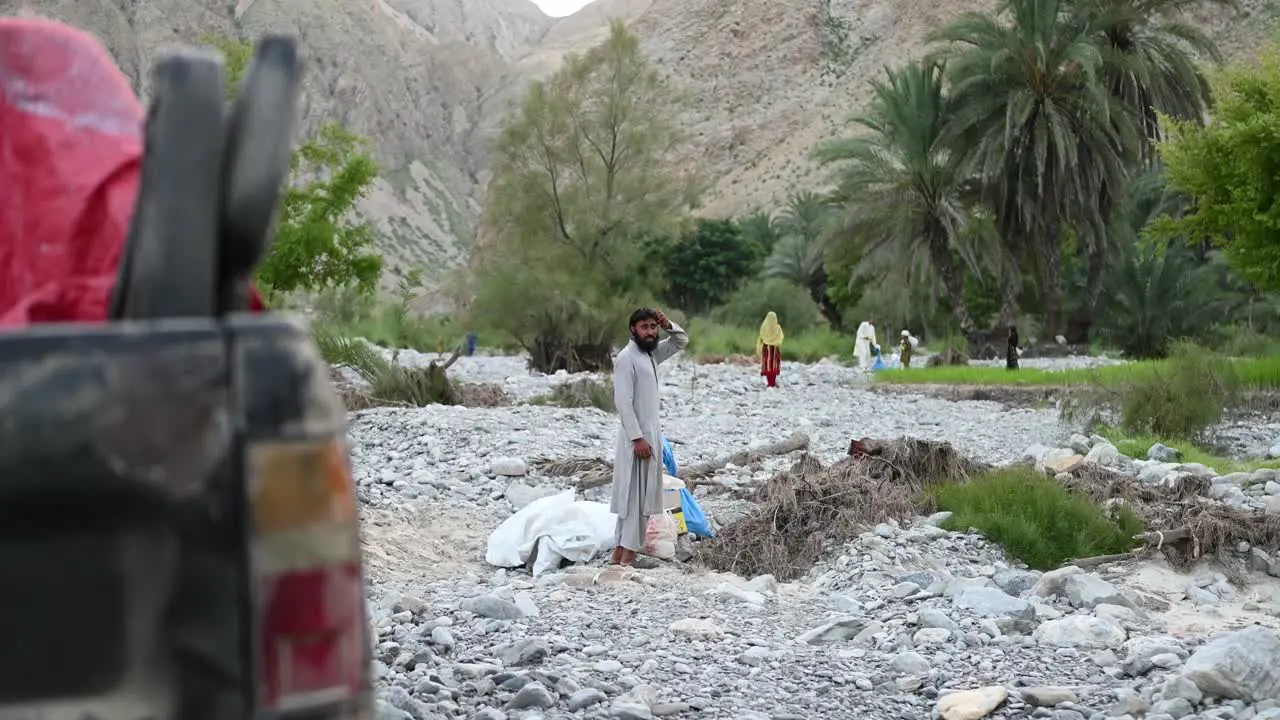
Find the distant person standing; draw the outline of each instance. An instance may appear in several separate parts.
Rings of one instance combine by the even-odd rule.
[[[903,368],[909,368],[915,347],[915,342],[909,331],[904,329],[901,333],[899,352],[901,364]]]
[[[621,424],[616,441],[610,510],[618,516],[611,563],[629,566],[645,543],[648,517],[662,513],[662,465],[656,448],[661,448],[660,410],[658,365],[687,346],[689,340],[684,330],[670,320],[658,309],[640,308],[629,319],[630,341],[614,359],[614,397]],[[659,329],[665,330],[669,337],[659,342]]]
[[[762,323],[757,341],[757,353],[761,362],[761,375],[766,378],[767,387],[776,387],[776,381],[781,369],[781,347],[784,337],[784,333],[779,323],[775,312],[769,311]]]
[[[1016,326],[1010,325],[1008,333],[1008,338],[1006,356],[1006,368],[1009,370],[1017,370],[1019,367],[1019,335]]]
[[[874,349],[877,344],[873,320],[869,319],[861,323],[856,331],[854,354],[860,368],[864,370],[871,370],[874,360]]]

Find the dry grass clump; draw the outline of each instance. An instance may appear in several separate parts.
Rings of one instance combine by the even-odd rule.
[[[1230,555],[1242,541],[1275,554],[1280,551],[1280,518],[1213,502],[1206,496],[1211,484],[1208,479],[1188,474],[1177,477],[1172,487],[1147,485],[1132,477],[1091,463],[1084,463],[1060,479],[1066,487],[1100,502],[1119,498],[1145,523],[1149,540],[1174,567],[1187,569],[1204,557],[1215,557],[1230,571]],[[1241,580],[1238,574],[1232,580]]]
[[[928,496],[921,492],[933,484],[962,481],[985,468],[960,455],[949,443],[906,438],[876,446],[874,455],[848,457],[827,468],[811,455],[805,454],[790,469],[775,476],[756,492],[757,506],[745,516],[721,529],[714,540],[699,544],[698,559],[712,569],[748,576],[771,574],[783,582],[797,579],[812,566],[831,542],[847,542],[865,530],[867,526],[891,519],[904,521],[920,513],[930,511]]]
[[[491,383],[459,383],[455,385],[458,394],[459,404],[471,408],[484,408],[505,407],[513,404],[512,399],[501,386]]]
[[[325,360],[332,366],[349,368],[364,381],[364,387],[358,387],[344,378],[335,368],[330,374],[348,411],[354,411],[377,407],[420,407],[432,404],[462,405],[469,407],[498,407],[512,405],[511,399],[500,386],[483,383],[453,383],[446,373],[458,357],[458,352],[443,363],[433,361],[423,367],[406,367],[398,363],[395,354],[388,360],[365,341],[343,337],[318,329],[313,333],[316,344]]]
[[[1227,552],[1234,550],[1239,543],[1245,542],[1273,553],[1280,551],[1280,517],[1253,512],[1218,504],[1203,503],[1190,508],[1181,520],[1189,535],[1188,541],[1163,548],[1166,556],[1175,567],[1188,567],[1201,557],[1213,556],[1223,561]]]
[[[612,464],[608,461],[598,458],[582,457],[559,460],[544,458],[536,458],[530,461],[529,466],[540,475],[551,477],[573,477],[578,479],[580,484],[593,485],[612,477]]]

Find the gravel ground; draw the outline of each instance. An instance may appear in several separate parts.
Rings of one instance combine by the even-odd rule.
[[[849,545],[835,546],[804,580],[780,585],[772,577],[742,578],[678,564],[626,571],[594,563],[532,577],[522,569],[498,569],[483,563],[487,535],[518,506],[566,487],[562,479],[495,472],[540,457],[611,457],[617,418],[598,410],[519,405],[500,409],[444,407],[368,410],[351,416],[352,452],[364,513],[370,608],[377,634],[374,666],[379,688],[379,718],[721,718],[725,719],[999,717],[1280,720],[1280,705],[1256,693],[1280,691],[1280,671],[1260,669],[1209,699],[1201,689],[1244,666],[1213,664],[1207,632],[1173,637],[1156,592],[1084,573],[1071,577],[1025,571],[980,537],[938,529],[936,517],[902,527],[880,525]],[[1030,446],[1060,447],[1069,441],[1053,410],[1003,410],[997,404],[869,393],[864,374],[837,364],[785,365],[780,389],[768,391],[753,369],[674,362],[664,367],[663,424],[682,464],[719,457],[801,431],[811,436],[811,450],[828,462],[845,454],[850,438],[911,436],[949,441],[976,458],[1001,464],[1021,458]],[[450,372],[460,381],[500,383],[515,399],[531,399],[572,378],[531,376],[518,358],[461,358]],[[1222,639],[1237,653],[1280,652],[1280,636],[1245,633]],[[760,479],[791,463],[784,458],[726,472]],[[704,506],[724,522],[746,502],[708,499]],[[1280,603],[1280,590],[1253,603]],[[410,364],[431,356],[401,356]]]

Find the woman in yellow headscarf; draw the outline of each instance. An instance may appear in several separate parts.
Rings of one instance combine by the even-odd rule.
[[[768,387],[776,387],[776,379],[781,369],[781,354],[780,350],[784,337],[783,331],[779,323],[775,312],[769,311],[766,316],[761,326],[757,344],[757,353],[760,357],[761,363],[761,375],[765,377]]]

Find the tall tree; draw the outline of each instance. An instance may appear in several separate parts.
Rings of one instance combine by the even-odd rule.
[[[938,275],[959,328],[968,336],[976,331],[964,297],[965,263],[978,264],[957,240],[966,215],[961,198],[964,181],[956,156],[946,142],[944,131],[951,112],[942,63],[931,60],[913,62],[889,72],[886,79],[872,82],[874,97],[868,114],[853,121],[870,132],[826,144],[817,151],[821,162],[838,166],[838,187],[835,196],[845,209],[844,227],[836,233],[834,254],[846,263],[865,258],[874,262],[877,258],[911,268],[921,267]]]
[[[969,163],[983,184],[1011,265],[1005,276],[1002,307],[997,323],[1003,327],[1012,323],[1021,271],[1031,259],[1039,270],[1045,317],[1044,332],[1049,338],[1059,334],[1062,320],[1062,233],[1073,224],[1103,224],[1097,198],[1103,187],[1122,185],[1130,166],[1132,123],[1124,123],[1125,109],[1110,93],[1101,78],[1104,63],[1092,13],[1065,0],[1007,0],[999,14],[966,13],[934,35],[934,40],[946,44],[939,56],[947,57],[955,108],[953,132],[958,147],[966,148]]]
[[[1234,7],[1235,0],[1076,0],[1092,17],[1104,55],[1102,79],[1111,94],[1125,107],[1137,122],[1136,140],[1142,166],[1148,167],[1155,161],[1154,142],[1163,137],[1160,115],[1198,124],[1203,122],[1211,100],[1210,86],[1196,58],[1222,61],[1218,47],[1206,33],[1178,19],[1178,13],[1205,4]],[[1115,238],[1109,237],[1106,225],[1081,228],[1079,248],[1088,266],[1084,300],[1074,315],[1066,333],[1071,342],[1087,342],[1089,330],[1097,317],[1105,267],[1119,249]],[[1120,205],[1127,192],[1124,187],[1104,187],[1098,198],[1101,216],[1105,218],[1122,211]]]
[[[496,143],[494,170],[481,228],[486,237],[477,250],[477,296],[473,308],[530,351],[531,365],[540,371],[597,369],[609,366],[612,341],[620,337],[620,320],[637,303],[651,298],[653,288],[644,238],[674,234],[695,198],[696,185],[669,162],[681,138],[670,118],[676,115],[675,96],[622,23],[615,22],[603,43],[582,55],[570,55],[551,79],[533,84],[518,111],[508,118]]]
[[[773,250],[780,238],[780,232],[774,217],[771,213],[765,210],[758,210],[748,215],[738,219],[738,224],[742,231],[744,239],[763,248],[769,253]]]
[[[788,280],[806,289],[830,323],[839,325],[839,312],[827,290],[827,276],[825,266],[826,238],[836,224],[838,206],[828,197],[808,190],[791,195],[774,222],[780,237],[766,264],[766,275]]]

